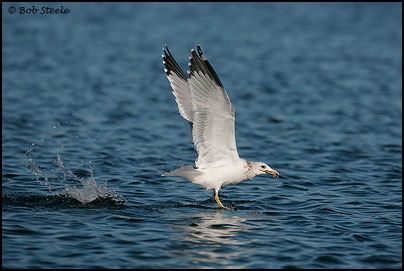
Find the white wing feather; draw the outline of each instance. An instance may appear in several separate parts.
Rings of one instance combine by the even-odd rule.
[[[166,46],[167,52],[164,50],[163,62],[167,68],[166,73],[178,105],[179,112],[183,118],[193,123],[192,133],[194,145],[198,155],[195,164],[198,168],[211,168],[227,165],[239,159],[235,138],[235,113],[234,108],[226,92],[216,74],[204,56],[198,46],[199,57],[192,49],[191,68],[190,78],[187,78],[170,53]]]
[[[201,72],[194,72],[194,75],[189,80],[194,116],[193,128],[192,132],[194,145],[198,153],[198,157],[195,163],[198,168],[210,168],[223,166],[230,163],[234,160],[239,158],[237,151],[235,137],[235,113],[233,105],[231,103],[225,90],[208,77]]]
[[[185,119],[191,122],[193,122],[193,118],[192,101],[190,94],[188,82],[183,80],[176,75],[169,75],[167,77],[173,90],[172,92],[175,97],[178,107],[180,115]]]

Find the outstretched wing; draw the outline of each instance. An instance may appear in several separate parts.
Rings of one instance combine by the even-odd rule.
[[[165,71],[172,87],[181,116],[193,123],[192,134],[195,147],[198,154],[198,157],[195,163],[198,168],[204,168],[219,167],[231,163],[239,158],[237,151],[235,137],[235,113],[234,108],[219,78],[202,52],[199,45],[197,46],[198,55],[192,48],[189,66],[192,72],[188,72],[189,79],[184,73],[174,59],[167,47],[164,51],[163,62],[166,67]]]
[[[165,65],[166,69],[163,70],[167,73],[167,77],[173,90],[173,94],[175,97],[178,107],[181,116],[192,123],[193,121],[192,100],[189,89],[189,85],[187,77],[173,57],[167,46],[166,45],[166,49],[163,49],[164,55],[162,55],[163,59],[163,64]]]

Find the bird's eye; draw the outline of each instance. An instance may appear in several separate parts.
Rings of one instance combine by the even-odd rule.
[[[266,166],[262,166],[260,167],[264,169],[265,167]]]

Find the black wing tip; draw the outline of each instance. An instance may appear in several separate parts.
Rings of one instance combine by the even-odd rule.
[[[168,48],[167,44],[165,44],[163,48],[163,54],[164,52],[163,59],[168,57],[172,55],[169,49]]]
[[[166,43],[164,48],[163,49],[164,54],[162,55],[163,61],[163,63],[166,68],[164,70],[167,75],[168,76],[176,74],[174,75],[176,75],[185,81],[189,80],[188,79],[186,75],[182,70],[178,64],[175,60],[168,47]]]
[[[168,77],[170,75],[170,71],[168,69],[164,68],[164,71]]]
[[[192,76],[194,71],[198,72],[200,71],[205,74],[206,74],[213,80],[221,87],[223,87],[223,85],[217,74],[212,67],[207,59],[204,55],[201,49],[200,44],[197,45],[197,50],[198,54],[197,55],[195,51],[196,50],[192,49],[191,50],[192,57],[189,58],[190,62],[188,65],[191,69],[191,74],[187,74],[191,77]]]
[[[167,76],[171,75],[170,63],[168,63],[169,61],[168,59],[170,55],[171,55],[169,50],[167,46],[167,44],[166,43],[162,49],[163,51],[162,57],[163,61],[163,63],[166,68],[164,68],[164,72],[165,72]]]
[[[167,44],[165,44],[165,49],[167,50],[168,54],[168,55],[172,55],[169,49],[168,48]]]
[[[201,49],[200,44],[197,45],[197,50],[200,57],[202,58],[203,57],[203,53]]]

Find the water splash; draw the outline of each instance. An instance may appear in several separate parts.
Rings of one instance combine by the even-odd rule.
[[[53,195],[60,196],[66,196],[74,199],[83,204],[87,204],[97,200],[112,200],[117,203],[125,203],[126,201],[122,195],[114,190],[107,187],[107,180],[101,185],[97,185],[90,162],[89,169],[89,177],[87,178],[78,176],[71,170],[65,166],[61,158],[60,149],[57,153],[57,160],[52,161],[55,167],[48,168],[38,165],[33,157],[35,148],[41,147],[46,147],[50,150],[49,144],[41,145],[45,142],[43,138],[31,144],[32,145],[29,150],[25,153],[26,160],[25,165],[29,168],[39,184],[46,186]],[[66,143],[59,144],[60,148],[63,149]]]
[[[83,188],[78,188],[74,183],[73,187],[66,183],[64,190],[65,194],[79,201],[84,204],[92,202],[99,199],[113,199],[119,202],[125,202],[125,199],[118,193],[113,190],[107,189],[107,181],[105,181],[103,185],[97,185],[97,184],[93,175],[93,171],[91,169],[90,172],[91,176],[87,179],[77,177],[72,171],[64,166],[63,162],[60,157],[60,152],[57,155],[57,163],[60,169],[63,173],[65,177],[71,177],[80,182]]]
[[[38,142],[43,142],[44,140],[43,138],[38,140],[38,141],[31,144],[33,146],[25,153],[25,157],[29,160],[26,161],[25,166],[27,166],[36,177],[36,180],[42,185],[46,185],[49,190],[49,191],[54,194],[58,194],[52,190],[52,186],[49,182],[49,178],[50,177],[46,176],[45,170],[41,169],[35,162],[32,158],[32,156],[34,148]]]

